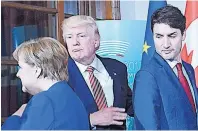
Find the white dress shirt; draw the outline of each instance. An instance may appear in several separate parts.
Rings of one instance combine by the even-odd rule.
[[[89,79],[89,74],[86,70],[88,66],[91,66],[95,68],[93,69],[95,69],[93,73],[94,73],[94,75],[99,81],[103,89],[107,102],[108,107],[113,106],[114,97],[113,92],[113,81],[111,77],[109,75],[107,71],[101,61],[100,61],[96,56],[91,64],[86,66],[75,61],[75,62],[88,86],[93,96],[93,94]]]

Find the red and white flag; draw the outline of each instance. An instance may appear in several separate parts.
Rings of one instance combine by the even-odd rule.
[[[185,15],[186,17],[186,39],[184,41],[184,45],[182,49],[181,55],[182,59],[188,63],[190,63],[193,67],[195,71],[196,82],[197,88],[198,86],[198,1],[187,0],[186,3]]]

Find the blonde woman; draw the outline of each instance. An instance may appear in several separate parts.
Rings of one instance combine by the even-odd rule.
[[[3,124],[2,129],[17,130],[38,130],[36,129],[45,130],[70,130],[74,129],[77,130],[82,129],[86,130],[89,129],[89,123],[87,113],[83,105],[80,100],[67,83],[68,77],[68,71],[67,66],[68,54],[65,48],[61,43],[54,39],[49,37],[45,37],[37,39],[31,40],[23,43],[14,51],[13,56],[18,62],[19,68],[17,75],[21,80],[23,86],[22,90],[29,93],[34,96],[32,98],[27,104],[22,105],[20,109],[7,119],[5,123]]]

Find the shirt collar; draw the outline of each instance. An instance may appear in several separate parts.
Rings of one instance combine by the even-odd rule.
[[[80,71],[81,72],[85,72],[88,66],[90,66],[95,67],[93,68],[99,72],[101,72],[102,67],[101,63],[97,57],[95,56],[94,60],[93,61],[90,65],[84,65],[76,61],[75,62],[78,67]]]
[[[181,57],[179,57],[178,60],[172,60],[174,61],[166,60],[166,61],[170,66],[172,69],[176,66],[177,63],[182,63]]]

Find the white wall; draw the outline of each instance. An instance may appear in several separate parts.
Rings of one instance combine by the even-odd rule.
[[[145,20],[147,19],[147,15],[148,11],[149,0],[120,0],[120,7],[121,15],[121,19],[126,20]],[[166,0],[168,5],[169,4],[170,4],[179,8],[182,12],[183,14],[185,11],[186,0]]]

